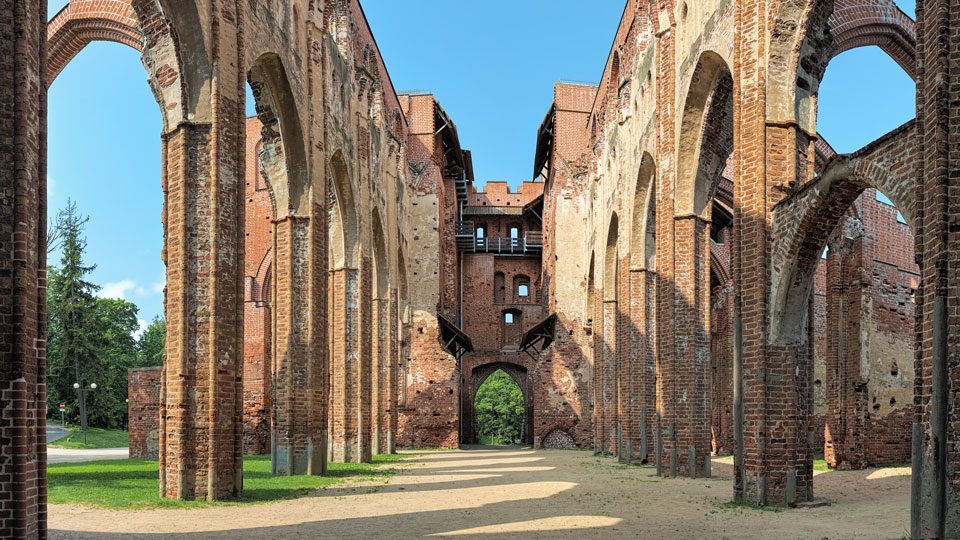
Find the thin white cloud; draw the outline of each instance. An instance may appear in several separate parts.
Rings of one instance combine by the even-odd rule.
[[[128,291],[134,291],[136,288],[136,283],[132,280],[127,279],[116,282],[105,283],[100,292],[100,296],[104,298],[112,298],[124,300]]]
[[[148,322],[142,319],[138,319],[138,329],[132,334],[135,339],[139,340],[148,326]]]
[[[166,284],[165,279],[165,274],[158,283],[157,282],[152,285],[152,289],[155,294],[159,294],[162,293]]]

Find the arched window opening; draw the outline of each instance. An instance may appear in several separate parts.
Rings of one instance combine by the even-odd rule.
[[[485,236],[485,232],[484,227],[480,226],[476,228],[476,238],[479,239],[483,239]]]

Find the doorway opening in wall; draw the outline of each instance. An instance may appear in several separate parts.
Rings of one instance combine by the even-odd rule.
[[[156,428],[158,415],[156,403],[140,403],[140,399],[159,395],[159,373],[165,341],[164,304],[165,268],[160,256],[163,243],[160,147],[161,119],[154,96],[145,81],[138,50],[109,42],[69,43],[69,32],[58,32],[47,42],[51,55],[58,54],[45,75],[48,91],[46,219],[47,223],[47,324],[46,387],[51,446],[78,449],[130,447],[134,456],[157,458],[156,429],[127,431],[131,421],[139,428],[141,414]],[[85,16],[51,9],[52,17],[64,20]],[[128,409],[138,417],[129,419]]]
[[[511,445],[520,444],[524,438],[525,412],[523,392],[514,380],[502,370],[498,370],[486,379],[477,391],[474,405],[475,409],[478,443],[485,445]]]
[[[510,361],[493,360],[469,354],[463,358],[466,365],[462,391],[460,396],[463,426],[460,444],[518,445],[533,445],[534,407],[534,398],[527,366]]]

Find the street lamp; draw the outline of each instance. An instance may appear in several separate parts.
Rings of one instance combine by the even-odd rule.
[[[87,427],[86,404],[86,393],[97,388],[96,383],[91,383],[89,389],[81,387],[80,383],[75,382],[72,387],[78,391],[80,400],[81,427],[83,436],[83,444],[87,445],[86,435]]]

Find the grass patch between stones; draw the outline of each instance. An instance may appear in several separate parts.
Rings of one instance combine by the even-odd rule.
[[[402,468],[399,461],[411,455],[373,455],[373,463],[328,463],[327,475],[319,476],[275,476],[270,473],[270,456],[244,456],[244,489],[241,497],[214,502],[173,500],[159,497],[159,470],[157,461],[138,459],[110,460],[76,463],[50,464],[47,471],[48,501],[54,504],[68,503],[115,509],[187,508],[221,505],[251,504],[299,498],[321,489],[348,482],[379,480],[385,482]]]

